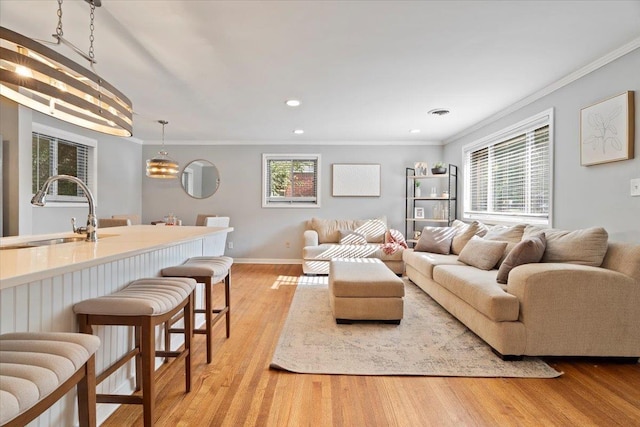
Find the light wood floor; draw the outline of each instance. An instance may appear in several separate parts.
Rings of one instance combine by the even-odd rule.
[[[640,426],[640,365],[621,365],[591,360],[547,360],[551,365],[565,374],[556,379],[506,379],[301,375],[268,370],[269,364],[295,290],[295,279],[302,273],[299,265],[257,265],[235,264],[232,273],[232,330],[230,339],[224,339],[224,323],[217,324],[216,353],[210,366],[205,363],[204,335],[195,336],[193,384],[191,393],[184,394],[183,364],[171,364],[158,375],[157,426],[519,426],[616,426]],[[136,405],[122,406],[103,426],[116,427],[142,425],[142,408]]]

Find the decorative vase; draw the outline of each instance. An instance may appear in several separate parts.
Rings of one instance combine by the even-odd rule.
[[[421,197],[421,191],[420,187],[415,187],[415,197]]]

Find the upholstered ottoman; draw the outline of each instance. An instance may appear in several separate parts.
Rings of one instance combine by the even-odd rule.
[[[329,276],[329,294],[332,311],[337,323],[350,323],[356,320],[374,320],[389,323],[399,324],[403,316],[404,282],[379,259],[335,259],[330,261]]]

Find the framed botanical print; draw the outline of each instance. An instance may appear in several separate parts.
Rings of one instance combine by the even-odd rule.
[[[587,166],[623,160],[632,159],[634,155],[634,91],[628,91],[598,102],[581,110],[580,119],[580,141],[581,165]]]

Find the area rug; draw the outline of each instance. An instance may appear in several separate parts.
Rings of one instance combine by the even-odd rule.
[[[538,358],[526,358],[521,361],[503,361],[491,351],[490,347],[410,281],[405,280],[404,318],[399,326],[376,323],[356,323],[349,325],[336,325],[329,303],[326,279],[309,281],[301,276],[271,363],[270,368],[298,373],[358,375],[405,375],[428,376],[494,377],[553,378],[562,375]]]

